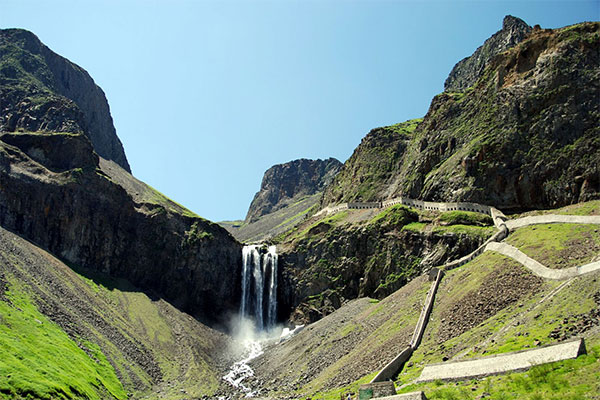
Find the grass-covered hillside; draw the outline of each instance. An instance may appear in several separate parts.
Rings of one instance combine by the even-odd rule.
[[[0,230],[0,399],[30,398],[35,399],[108,399],[149,398],[180,399],[213,394],[221,383],[222,366],[217,365],[214,356],[228,345],[228,340],[224,335],[208,328],[162,299],[150,297],[126,281],[67,265],[35,245],[4,229]]]
[[[488,251],[461,267],[447,272],[439,287],[431,316],[421,344],[395,380],[399,393],[422,389],[429,399],[596,399],[600,389],[600,298],[600,273],[594,273],[564,281],[548,281],[536,276],[513,259]],[[265,379],[265,386],[274,392],[292,390],[299,398],[339,399],[341,394],[356,392],[359,385],[368,381],[409,342],[430,283],[422,275],[381,301],[366,299],[350,302],[280,346],[270,349],[257,364],[258,379]],[[575,360],[553,363],[523,372],[455,383],[438,381],[421,384],[414,384],[426,364],[460,360],[524,349],[560,342],[574,337],[585,337],[588,353]],[[595,237],[571,233],[590,228],[595,235],[600,227],[593,225],[574,225],[567,231],[559,223],[551,229],[538,224],[544,235],[528,234],[529,226],[512,232],[508,240],[518,239],[518,246],[523,249],[540,249],[560,260],[563,253],[548,250],[563,246],[578,247],[594,241]],[[598,206],[596,201],[554,211],[572,214],[595,214]],[[590,258],[589,253],[577,262],[587,262]],[[598,252],[591,259],[598,260]],[[274,384],[283,381],[286,385]]]

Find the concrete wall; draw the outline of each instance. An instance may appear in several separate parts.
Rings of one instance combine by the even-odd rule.
[[[563,215],[556,215],[548,214],[550,215],[532,216],[506,221],[506,224],[509,230],[512,231],[518,228],[530,225],[539,224],[562,223],[592,224],[600,224],[600,216],[585,216]]]
[[[442,202],[430,202],[402,197],[398,197],[380,202],[357,202],[343,203],[335,206],[331,205],[326,207],[319,211],[316,215],[327,214],[333,213],[339,211],[338,207],[343,207],[340,209],[363,209],[386,208],[398,204],[404,205],[423,210],[430,210],[443,212],[460,210],[461,211],[469,211],[481,213],[489,215],[493,217],[492,208],[499,215],[505,218],[501,212],[492,207],[475,203],[465,202],[452,202],[448,203]]]
[[[406,348],[389,363],[372,379],[371,383],[387,381],[393,378],[398,373],[420,343],[426,327],[433,305],[436,293],[444,273],[441,269],[437,271],[435,280],[432,283],[430,290],[429,290],[418,321],[416,326],[409,346]]]
[[[365,209],[382,208],[382,203],[380,202],[352,202],[348,203],[348,208],[353,209]]]
[[[413,352],[413,348],[410,346],[408,346],[400,353],[377,374],[371,381],[371,383],[387,381],[392,379],[400,370],[406,361],[409,359]]]
[[[471,261],[478,256],[488,249],[488,244],[495,242],[499,242],[508,236],[508,230],[504,224],[502,224],[497,232],[485,241],[484,243],[471,253],[456,260],[449,262],[445,264],[441,267],[445,270],[450,270],[461,266]]]
[[[508,353],[464,361],[427,365],[423,370],[416,382],[422,382],[438,380],[460,380],[487,376],[509,372],[526,370],[533,366],[563,360],[576,358],[581,354],[585,354],[585,345],[583,339],[576,340],[529,350]]]
[[[429,291],[424,305],[410,343],[410,347],[414,350],[416,350],[420,343],[430,315],[433,305],[438,286],[444,274],[444,272],[440,269],[438,271],[436,279],[433,282]]]
[[[401,394],[379,398],[376,400],[427,400],[427,398],[424,393],[425,392],[419,391],[418,392],[414,392]]]

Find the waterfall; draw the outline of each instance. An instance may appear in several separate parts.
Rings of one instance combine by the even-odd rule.
[[[258,330],[263,330],[272,328],[276,322],[277,304],[276,300],[277,294],[277,272],[278,256],[276,250],[276,246],[269,246],[265,253],[265,248],[259,245],[244,246],[242,253],[243,262],[242,271],[242,292],[240,308],[240,315],[253,319]]]

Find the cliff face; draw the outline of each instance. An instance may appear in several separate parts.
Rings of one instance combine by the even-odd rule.
[[[247,223],[255,222],[259,217],[276,211],[292,203],[301,197],[311,195],[321,191],[333,178],[339,170],[341,163],[332,157],[326,160],[315,160],[301,159],[282,164],[275,165],[267,170],[264,174],[260,190],[255,196],[249,208],[246,218]]]
[[[492,234],[491,219],[483,219],[480,226],[478,221],[445,221],[446,216],[430,213],[418,213],[400,205],[384,210],[348,210],[330,217],[320,218],[316,217],[306,221],[287,236],[278,246],[281,273],[278,304],[281,319],[289,318],[296,323],[313,322],[331,313],[349,300],[366,296],[382,299],[400,288],[412,279],[433,267],[468,254]],[[461,225],[465,222],[475,224],[470,226]]]
[[[176,306],[210,322],[236,308],[239,301],[239,281],[241,262],[241,246],[224,229],[189,212],[135,179],[115,164],[101,169],[99,160],[86,136],[76,134],[4,133],[0,138],[0,225],[21,235],[68,262],[83,267],[128,279],[140,288],[152,291],[170,301]]]
[[[509,15],[504,18],[502,29],[484,42],[471,56],[467,57],[456,64],[450,73],[444,84],[445,91],[452,92],[464,91],[475,83],[481,76],[485,67],[493,57],[509,49],[524,40],[533,29],[521,19]]]
[[[534,30],[524,41],[491,59],[474,85],[460,93],[446,92],[435,97],[426,116],[412,132],[403,131],[394,138],[391,147],[385,137],[391,134],[391,127],[372,131],[363,141],[324,194],[323,204],[360,199],[364,200],[389,198],[401,195],[427,200],[455,201],[462,200],[487,204],[506,209],[548,208],[598,198],[600,194],[600,156],[598,98],[600,76],[599,41],[600,23],[584,23],[556,30]],[[385,173],[375,178],[366,166],[369,154],[383,160]],[[371,192],[361,191],[360,182],[374,180]]]
[[[0,101],[0,131],[7,131],[82,132],[90,139],[95,150],[100,156],[114,161],[126,170],[130,170],[122,145],[116,134],[109,108],[105,95],[85,70],[53,52],[41,42],[33,33],[19,29],[0,30],[0,90],[2,95]]]

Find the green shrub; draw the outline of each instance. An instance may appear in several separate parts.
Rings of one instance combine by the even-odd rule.
[[[464,225],[487,226],[492,225],[493,221],[491,217],[487,215],[479,213],[474,212],[462,211],[449,211],[441,214],[439,220],[447,225]]]
[[[375,216],[370,222],[372,224],[382,226],[392,226],[400,228],[408,224],[418,221],[418,214],[413,210],[405,206],[401,205],[396,205],[386,209]]]

